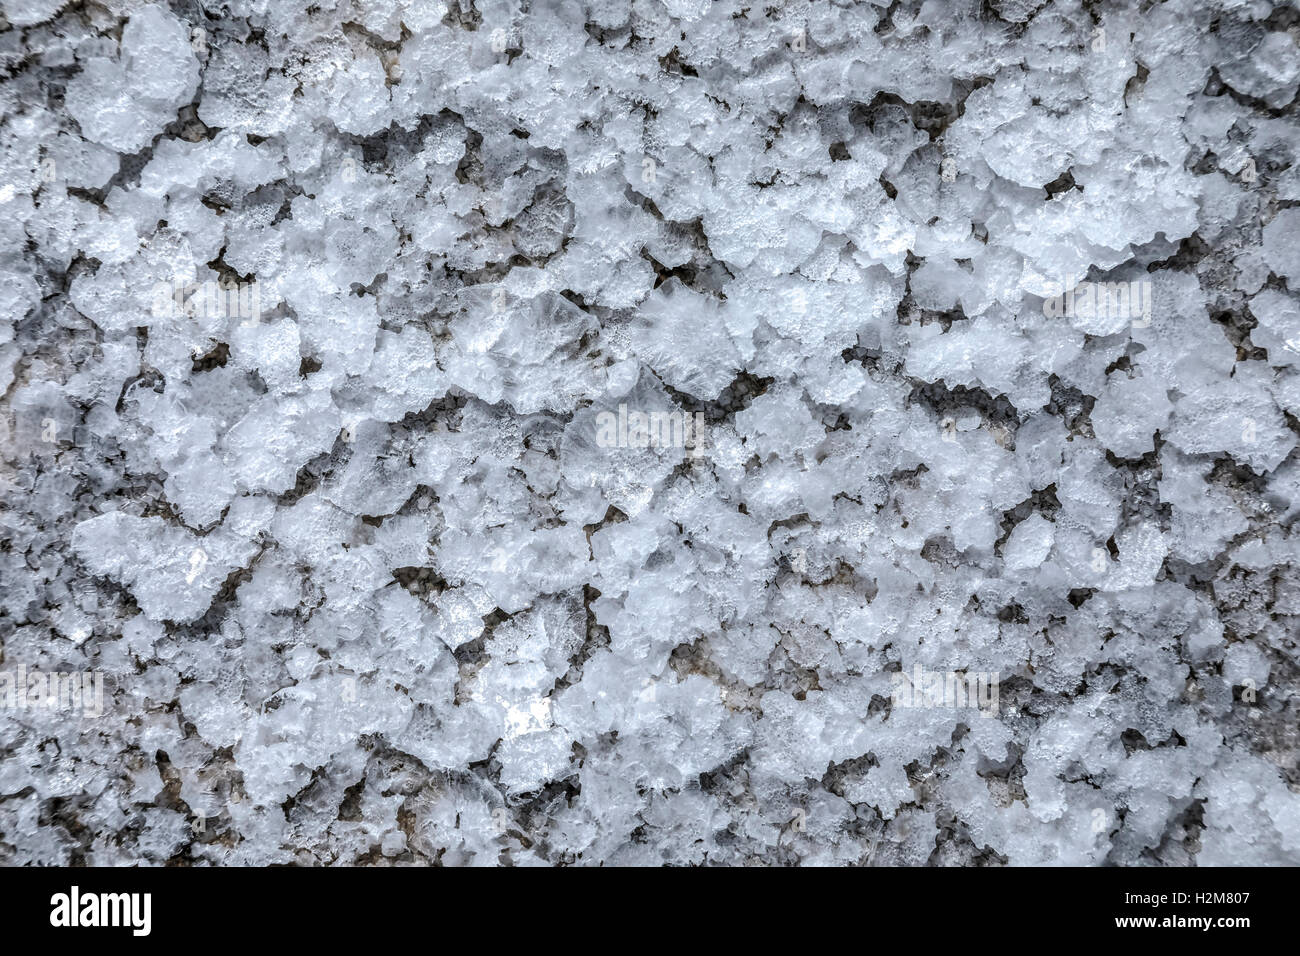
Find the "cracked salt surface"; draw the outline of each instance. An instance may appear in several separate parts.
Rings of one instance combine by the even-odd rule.
[[[341,0],[338,4],[0,0],[0,387],[4,388],[0,528],[0,862],[28,864],[1300,864],[1300,685],[1298,669],[1300,458],[1300,258],[1300,11],[1264,0],[879,2]]]

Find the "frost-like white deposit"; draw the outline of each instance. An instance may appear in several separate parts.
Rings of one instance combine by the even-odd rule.
[[[1300,451],[1300,47],[1300,10],[1271,0],[950,0],[555,0],[341,0],[337,3],[0,0],[0,388],[4,395],[0,527],[0,860],[11,863],[884,864],[1300,864]],[[56,673],[102,676],[103,703],[55,699]]]

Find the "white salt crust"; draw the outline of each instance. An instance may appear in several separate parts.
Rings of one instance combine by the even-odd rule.
[[[1299,11],[1263,0],[740,3],[736,0],[344,0],[334,3],[0,0],[0,389],[0,485],[0,862],[11,864],[592,864],[1216,865],[1300,863],[1300,691],[1297,666],[1300,362]],[[31,674],[102,676],[101,712],[88,700],[28,698]]]

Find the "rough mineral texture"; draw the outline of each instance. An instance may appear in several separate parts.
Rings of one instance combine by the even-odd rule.
[[[13,864],[600,865],[1199,865],[1300,863],[1300,293],[1300,8],[1267,0],[770,0],[175,0],[0,0],[0,862]]]

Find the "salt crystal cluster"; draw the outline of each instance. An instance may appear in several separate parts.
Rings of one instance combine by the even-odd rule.
[[[0,641],[0,861],[29,864],[627,864],[1188,865],[1300,863],[1300,295],[1300,9],[1270,0],[814,0],[330,0],[320,3],[0,0],[0,391]]]

